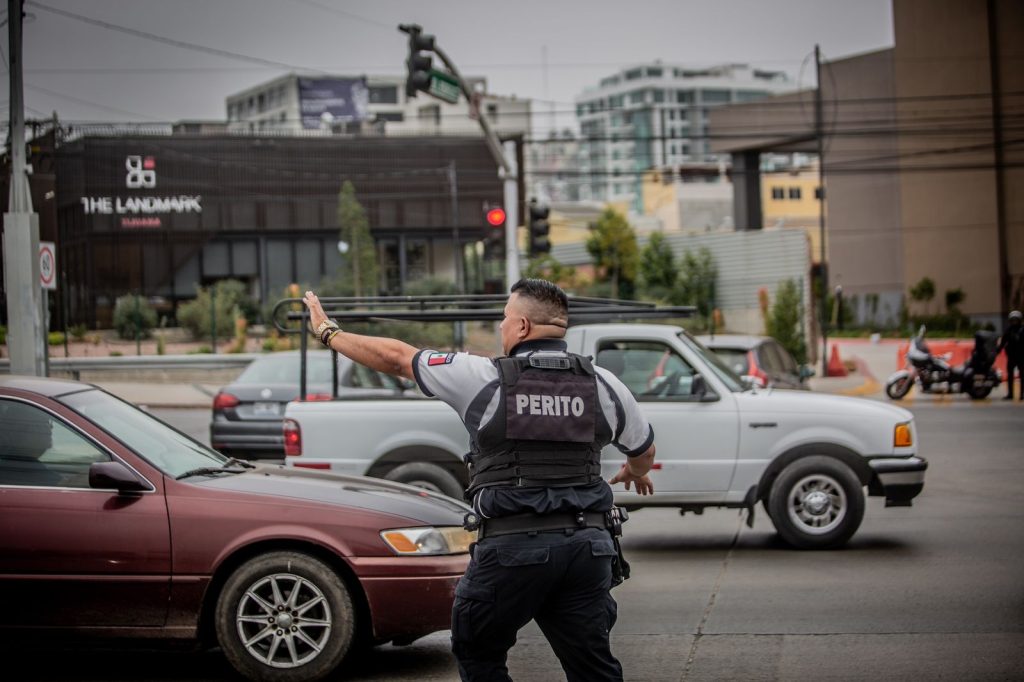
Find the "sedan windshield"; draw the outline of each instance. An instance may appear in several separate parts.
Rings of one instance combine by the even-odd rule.
[[[185,472],[204,467],[220,467],[225,465],[227,458],[195,441],[139,409],[101,390],[88,390],[61,397],[60,401],[101,428],[168,476],[176,477]]]
[[[730,391],[737,392],[745,391],[747,387],[739,376],[717,355],[704,346],[685,331],[678,334],[682,341],[701,357],[718,378],[725,384]]]
[[[235,384],[253,384],[260,385],[275,384],[298,385],[300,374],[300,356],[295,354],[272,356],[257,359],[236,379]],[[307,354],[307,377],[310,384],[331,384],[331,359],[329,353],[318,352]]]

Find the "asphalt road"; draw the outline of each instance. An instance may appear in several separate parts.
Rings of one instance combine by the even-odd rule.
[[[670,510],[639,510],[627,525],[624,545],[633,567],[633,578],[613,592],[619,603],[619,621],[613,632],[613,646],[630,680],[896,679],[961,680],[1024,679],[1024,532],[1024,442],[1024,405],[993,402],[979,405],[954,402],[914,404],[922,453],[930,462],[925,491],[912,508],[885,509],[881,500],[870,498],[863,526],[846,549],[823,552],[797,552],[781,546],[761,509],[751,530],[736,511],[708,511],[703,515],[682,517]],[[82,647],[68,650],[38,643],[36,655],[5,657],[4,680],[236,680],[219,653],[143,648]],[[339,672],[338,680],[458,680],[445,633],[438,633],[405,647],[381,647]],[[537,628],[525,627],[508,663],[516,680],[563,679],[557,663]],[[158,415],[190,433],[205,435],[207,411],[162,410]],[[8,667],[12,660],[31,664],[19,670]]]

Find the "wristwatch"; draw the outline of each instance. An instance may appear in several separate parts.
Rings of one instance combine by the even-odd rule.
[[[322,337],[324,331],[328,328],[337,328],[338,324],[329,318],[327,318],[319,324],[315,330],[314,334],[318,337]]]

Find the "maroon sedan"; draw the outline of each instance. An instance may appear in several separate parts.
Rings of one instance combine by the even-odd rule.
[[[353,647],[363,643],[406,643],[432,632],[449,628],[454,589],[467,564],[471,535],[460,527],[467,507],[451,498],[391,482],[276,466],[257,466],[216,453],[142,411],[90,385],[71,381],[0,376],[0,604],[0,631],[36,634],[51,632],[197,639],[220,646],[236,669],[251,679],[315,680],[332,672]]]

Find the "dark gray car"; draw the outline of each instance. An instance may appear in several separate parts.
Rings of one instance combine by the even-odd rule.
[[[736,335],[698,336],[698,340],[722,359],[737,374],[747,378],[763,387],[809,390],[806,379],[815,373],[807,365],[799,365],[788,351],[784,348],[772,337]]]
[[[232,383],[222,389],[214,398],[212,419],[210,427],[210,441],[213,448],[227,455],[251,459],[284,457],[282,426],[285,404],[299,398],[300,353],[295,351],[270,354],[256,360]],[[338,355],[338,397],[379,397],[396,396],[416,389],[411,383],[367,368]],[[307,400],[330,400],[332,395],[330,353],[326,351],[308,352],[307,367]]]

